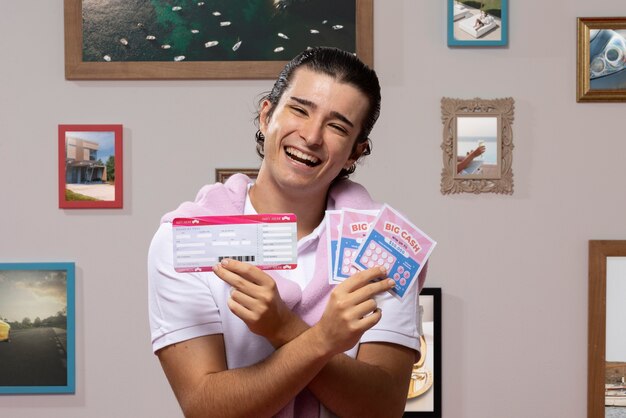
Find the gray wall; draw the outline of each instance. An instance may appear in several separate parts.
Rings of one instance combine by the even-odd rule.
[[[446,2],[442,0],[377,0],[375,6],[375,67],[383,83],[383,113],[373,133],[374,151],[354,177],[368,187],[375,197],[401,210],[440,243],[433,256],[427,285],[443,287],[443,401],[445,418],[586,417],[587,290],[587,241],[591,239],[625,239],[626,194],[623,185],[626,145],[622,128],[625,104],[579,104],[575,103],[576,16],[624,16],[622,0],[584,1],[510,1],[510,46],[502,49],[451,49],[446,46]],[[0,174],[3,181],[0,211],[0,261],[75,261],[77,268],[77,392],[70,396],[0,396],[0,415],[10,417],[180,417],[179,409],[151,348],[147,320],[146,251],[161,214],[194,197],[198,187],[213,180],[215,167],[255,167],[258,161],[254,151],[252,118],[257,94],[270,88],[268,80],[232,81],[65,81],[64,76],[63,2],[59,0],[0,1]],[[463,98],[513,97],[516,102],[514,133],[514,195],[441,195],[439,189],[442,164],[440,100],[443,96]],[[57,124],[124,124],[125,205],[123,210],[59,210],[57,204]],[[95,237],[88,246],[83,231]]]

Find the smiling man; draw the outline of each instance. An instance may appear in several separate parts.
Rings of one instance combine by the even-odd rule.
[[[243,175],[234,175],[224,184],[209,185],[200,190],[194,202],[183,203],[177,210],[165,215],[151,245],[148,264],[150,287],[150,315],[153,347],[186,417],[385,417],[402,416],[412,365],[419,358],[418,293],[424,281],[425,268],[412,294],[399,301],[386,292],[395,284],[380,267],[358,272],[337,286],[329,284],[324,216],[327,209],[378,209],[363,187],[346,179],[361,156],[369,153],[369,134],[380,112],[380,89],[376,73],[351,54],[334,48],[313,48],[302,53],[285,66],[271,92],[261,101],[258,117],[257,152],[264,158],[255,183]],[[250,264],[224,259],[211,273],[177,273],[173,267],[171,220],[176,217],[259,213],[293,213],[297,214],[298,267],[291,272],[262,271]]]

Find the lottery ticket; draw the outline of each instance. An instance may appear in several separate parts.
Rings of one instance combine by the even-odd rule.
[[[397,211],[385,204],[380,211],[355,255],[353,266],[361,270],[377,266],[385,267],[388,276],[396,282],[394,287],[389,291],[397,298],[402,299],[419,274],[437,243],[429,237]]]
[[[172,223],[173,227],[174,267],[177,272],[197,272],[212,271],[214,265],[225,258],[247,262],[265,270],[278,269],[289,270],[297,267],[297,233],[296,216],[292,214],[262,214],[254,215],[212,216],[188,218],[175,218]]]
[[[343,281],[358,271],[353,263],[358,249],[367,235],[371,224],[376,218],[378,211],[374,210],[365,210],[343,209],[341,215],[340,236],[338,242],[336,265],[334,272],[334,282],[337,283]]]
[[[327,253],[329,277],[329,283],[334,284],[338,283],[335,277],[338,244],[339,240],[341,223],[341,210],[327,210],[326,213],[325,219],[327,235]]]

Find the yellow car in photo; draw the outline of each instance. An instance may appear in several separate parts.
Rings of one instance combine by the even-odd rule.
[[[0,321],[0,342],[5,341],[10,341],[10,332],[11,326],[7,323],[1,320]]]

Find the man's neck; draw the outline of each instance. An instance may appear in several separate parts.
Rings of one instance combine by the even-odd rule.
[[[327,190],[316,194],[294,192],[290,193],[281,188],[276,184],[259,177],[249,192],[250,199],[253,206],[258,213],[294,213],[297,218],[297,237],[300,239],[309,234],[320,224],[324,217],[324,213],[326,208]]]

